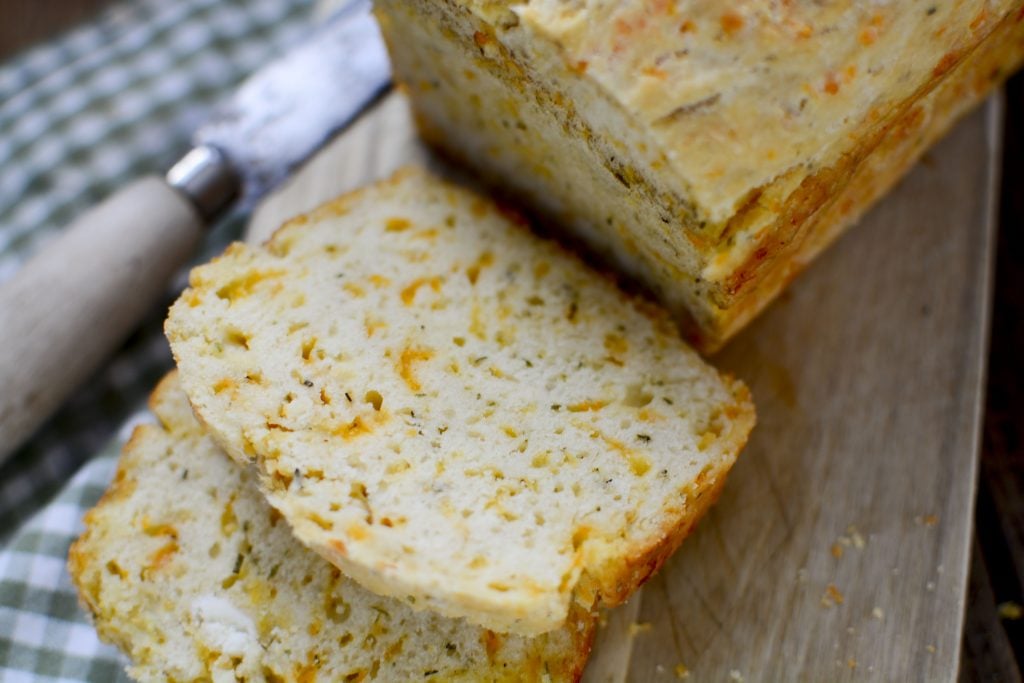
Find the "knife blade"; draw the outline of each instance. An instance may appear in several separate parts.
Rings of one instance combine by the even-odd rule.
[[[387,53],[367,0],[357,0],[338,10],[303,43],[249,77],[195,134],[193,139],[196,147],[212,147],[225,155],[230,166],[240,177],[243,208],[250,208],[263,196],[291,174],[292,170],[349,123],[382,93],[390,83],[390,67]]]
[[[84,214],[0,288],[0,388],[0,459],[1,463],[111,354],[162,294],[169,280],[195,250],[204,228],[233,205],[247,210],[382,95],[390,86],[390,64],[368,0],[353,0],[316,27],[302,43],[248,77],[193,135],[193,147],[161,178],[153,176],[136,181]]]

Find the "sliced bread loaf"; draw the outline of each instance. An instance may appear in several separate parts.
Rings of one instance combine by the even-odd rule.
[[[232,457],[257,463],[263,489],[302,540],[372,591],[498,630],[534,635],[563,625],[574,595],[583,606],[620,603],[667,558],[716,496],[755,419],[745,386],[720,375],[686,347],[663,312],[629,295],[553,243],[539,238],[491,202],[418,171],[407,170],[391,180],[340,199],[286,225],[261,249],[236,244],[216,261],[193,270],[190,287],[173,306],[166,327],[185,389],[198,415]]]
[[[549,215],[642,279],[691,325],[691,338],[705,349],[716,349],[758,313],[818,253],[900,179],[917,158],[959,118],[1024,61],[1024,2],[1020,0],[960,0],[956,2],[663,0],[378,0],[374,4],[390,49],[396,79],[406,86],[421,133],[433,144]]]
[[[130,673],[139,680],[199,681],[466,681],[577,680],[588,655],[592,621],[588,613],[577,609],[566,628],[532,639],[496,634],[464,623],[412,610],[398,602],[365,591],[292,537],[288,526],[257,491],[254,473],[233,463],[200,429],[173,374],[155,392],[151,406],[162,424],[138,427],[122,455],[115,481],[98,506],[87,514],[85,534],[70,549],[70,571],[102,637],[120,647],[134,661]]]

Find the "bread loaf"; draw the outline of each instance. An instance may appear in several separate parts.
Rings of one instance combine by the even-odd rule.
[[[190,289],[172,307],[166,327],[184,388],[200,418],[233,459],[256,463],[264,493],[292,524],[296,536],[370,590],[493,629],[531,635],[562,627],[573,603],[616,605],[637,588],[674,550],[715,497],[755,421],[746,387],[717,373],[684,344],[664,312],[630,295],[553,243],[536,237],[510,213],[479,196],[411,169],[389,181],[346,196],[286,225],[261,249],[234,244],[220,259],[192,271]]]
[[[535,639],[501,635],[454,620],[412,610],[398,602],[367,592],[293,538],[287,525],[259,494],[254,474],[230,461],[200,429],[173,374],[161,383],[150,402],[161,424],[140,426],[124,449],[112,487],[86,518],[86,531],[70,550],[69,569],[101,636],[119,647],[132,659],[131,676],[144,681],[312,682],[317,681],[573,681],[579,678],[589,650],[593,619],[583,610],[575,610],[566,627]]]
[[[529,0],[379,0],[375,4],[392,55],[395,74],[410,96],[419,127],[429,141],[570,228],[647,284],[684,320],[695,343],[712,351],[762,309],[799,270],[895,183],[925,149],[961,115],[1018,66],[1024,56],[1024,2],[1020,0],[967,0],[960,2],[791,2],[696,0]]]

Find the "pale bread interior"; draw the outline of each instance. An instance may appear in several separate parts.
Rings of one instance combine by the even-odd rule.
[[[262,249],[234,245],[224,256],[192,272],[191,286],[172,309],[166,328],[191,404],[226,451],[240,462],[256,462],[265,494],[293,526],[296,536],[372,591],[498,630],[534,635],[563,625],[574,597],[585,606],[621,602],[664,560],[715,495],[753,425],[753,410],[743,384],[722,377],[684,344],[663,312],[624,292],[553,243],[539,238],[488,200],[411,169],[393,179],[340,199],[283,227]]]

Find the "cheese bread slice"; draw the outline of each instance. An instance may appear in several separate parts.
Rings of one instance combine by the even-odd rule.
[[[87,514],[85,533],[72,547],[68,566],[101,636],[120,647],[132,660],[131,676],[146,681],[314,682],[319,681],[573,681],[579,678],[589,651],[593,618],[577,609],[566,627],[534,639],[497,634],[463,622],[413,610],[397,601],[367,592],[293,538],[287,525],[258,492],[255,474],[229,460],[197,424],[173,374],[162,382],[150,402],[162,424],[139,427],[122,454],[115,481],[98,506]]]
[[[371,591],[497,630],[535,635],[564,625],[573,598],[584,606],[619,604],[661,565],[715,498],[755,419],[745,386],[716,372],[683,343],[665,313],[622,292],[616,284],[552,242],[537,237],[518,219],[488,200],[419,171],[407,170],[388,181],[346,196],[286,225],[262,248],[234,245],[220,258],[191,272],[191,286],[171,309],[166,329],[192,407],[232,458],[257,465],[264,493],[292,524],[296,536]]]

